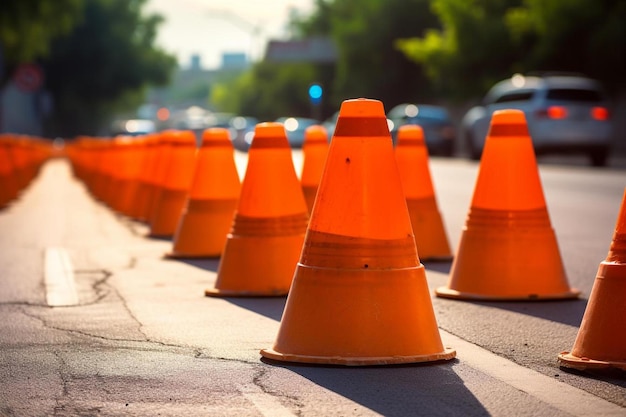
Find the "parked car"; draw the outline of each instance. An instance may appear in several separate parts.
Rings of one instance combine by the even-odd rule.
[[[462,121],[462,132],[472,158],[476,159],[480,158],[493,112],[500,109],[521,109],[525,114],[529,131],[537,155],[552,153],[583,153],[588,155],[593,166],[605,166],[607,161],[613,130],[609,109],[609,101],[599,82],[586,77],[575,75],[546,75],[528,76],[517,74],[510,78],[497,83],[488,91],[481,106],[474,107],[467,112]]]
[[[281,123],[285,126],[287,137],[292,148],[301,148],[304,142],[304,136],[306,128],[313,125],[318,125],[322,123],[316,119],[300,117],[281,117],[276,120],[276,122]]]
[[[430,155],[452,156],[454,152],[456,133],[456,128],[448,112],[444,107],[432,105],[405,103],[394,107],[388,112],[387,116],[393,141],[396,142],[397,132],[400,126],[408,124],[415,124],[421,126],[424,132],[424,138]]]
[[[233,145],[236,149],[243,151],[247,151],[251,145],[254,134],[255,127],[260,121],[254,117],[236,116],[230,119],[228,123],[228,127]]]
[[[138,136],[147,134],[152,133],[157,131],[156,125],[153,120],[143,119],[127,119],[123,120],[117,120],[113,122],[110,130],[112,136],[122,135],[129,136]]]

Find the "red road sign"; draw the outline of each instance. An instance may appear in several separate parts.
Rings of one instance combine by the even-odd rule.
[[[19,89],[24,92],[33,92],[39,89],[43,83],[43,71],[38,65],[29,63],[27,64],[20,64],[14,74],[13,80],[17,87]]]

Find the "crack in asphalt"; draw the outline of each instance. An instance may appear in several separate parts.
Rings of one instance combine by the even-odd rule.
[[[104,288],[108,283],[108,279],[112,276],[112,272],[105,269],[80,269],[72,271],[77,275],[86,274],[102,274],[102,277],[92,282],[89,286],[95,295],[92,300],[79,302],[77,305],[65,306],[53,306],[43,303],[24,301],[8,301],[0,302],[0,306],[20,306],[37,307],[53,309],[54,308],[70,308],[93,305],[96,304],[106,297],[110,293]],[[45,286],[42,282],[42,292],[45,292]]]
[[[54,411],[53,415],[58,415],[59,412],[66,412],[66,405],[65,403],[69,397],[69,390],[68,385],[72,377],[67,375],[67,364],[61,355],[59,351],[53,349],[52,353],[56,358],[59,363],[58,371],[61,382],[62,391],[61,396],[55,395],[55,404]]]
[[[261,366],[257,364],[256,369],[253,376],[252,381],[253,384],[260,389],[263,393],[278,399],[284,399],[290,402],[296,409],[295,414],[299,416],[304,405],[298,397],[277,392],[269,388],[263,381],[269,373],[269,368]]]
[[[23,314],[40,322],[45,328],[101,341],[110,343],[113,345],[105,345],[105,347],[113,347],[126,349],[135,351],[154,352],[152,351],[161,352],[165,349],[178,349],[182,354],[194,357],[196,359],[204,360],[208,359],[245,364],[259,364],[255,361],[251,361],[220,356],[213,356],[207,353],[205,349],[201,348],[158,341],[146,337],[145,339],[113,338],[94,334],[80,330],[74,329],[70,329],[53,325],[44,318],[31,312],[21,309]],[[141,346],[119,346],[124,343],[136,343]],[[173,354],[178,352],[169,352]]]

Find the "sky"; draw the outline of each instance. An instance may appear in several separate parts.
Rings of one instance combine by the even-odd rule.
[[[289,19],[290,10],[294,9],[306,16],[313,10],[314,0],[147,0],[143,11],[148,14],[158,13],[166,19],[160,26],[156,43],[166,51],[176,56],[181,67],[188,68],[190,64],[192,55],[197,54],[201,56],[201,66],[206,69],[215,69],[221,65],[223,53],[244,53],[255,62],[262,57],[268,39],[287,39],[286,25]]]

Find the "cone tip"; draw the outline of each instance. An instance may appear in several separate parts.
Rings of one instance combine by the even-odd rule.
[[[397,143],[400,145],[404,143],[409,142],[412,144],[424,144],[424,135],[422,127],[418,125],[412,124],[408,124],[399,127],[397,134]]]
[[[219,127],[211,127],[213,128],[208,128],[203,131],[202,139],[203,143],[210,142],[221,142],[230,141],[228,129]]]
[[[255,127],[255,137],[269,137],[284,136],[286,135],[284,125],[278,122],[264,122],[258,123]]]
[[[385,117],[384,108],[381,101],[373,99],[361,98],[353,99],[344,100],[340,109],[339,117],[372,117],[381,116]]]
[[[278,122],[263,122],[257,124],[255,127],[253,140],[250,148],[290,148],[290,145],[287,139],[286,131],[284,125]]]
[[[507,124],[522,123],[526,123],[526,119],[523,111],[518,109],[502,109],[494,111],[492,118],[492,124]]]
[[[321,142],[327,143],[328,139],[328,133],[325,127],[321,125],[313,125],[305,128],[305,138],[304,143],[307,144],[311,142],[316,143]]]

